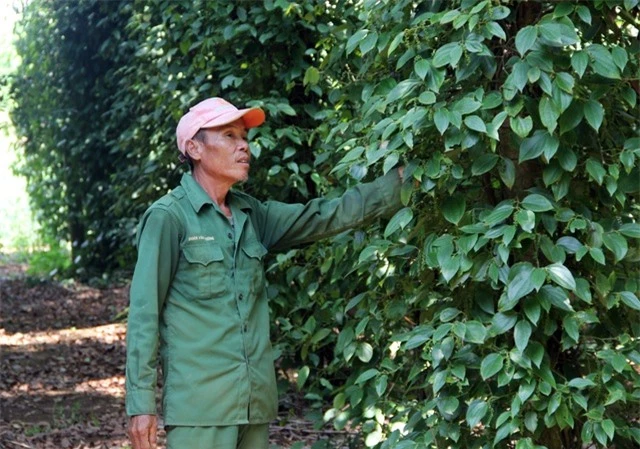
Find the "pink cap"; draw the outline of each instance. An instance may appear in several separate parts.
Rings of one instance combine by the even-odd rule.
[[[236,107],[222,98],[214,97],[205,100],[190,108],[189,112],[184,115],[180,120],[177,126],[176,131],[177,142],[178,148],[183,155],[186,151],[186,142],[194,137],[197,132],[202,128],[208,128],[220,126],[228,124],[242,118],[245,126],[247,129],[259,126],[265,121],[265,115],[264,111],[258,108],[237,109]]]

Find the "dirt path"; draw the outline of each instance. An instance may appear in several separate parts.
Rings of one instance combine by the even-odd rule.
[[[127,304],[126,288],[100,290],[78,285],[62,286],[54,283],[29,281],[14,267],[4,267],[0,272],[0,372],[0,447],[58,449],[75,448],[126,448],[128,443],[124,432],[126,420],[123,414],[124,388],[123,374],[125,325],[111,321]]]
[[[130,449],[125,433],[124,394],[125,324],[113,321],[117,314],[125,308],[128,300],[126,287],[98,289],[76,284],[61,285],[56,283],[31,281],[22,275],[23,267],[8,265],[0,266],[0,449],[82,449],[89,448],[112,449]],[[337,434],[327,431],[316,431],[302,418],[294,418],[281,425],[272,425],[272,448],[297,448],[310,447],[321,440],[333,443],[322,447],[336,447]],[[160,449],[164,447],[164,433],[160,430]]]

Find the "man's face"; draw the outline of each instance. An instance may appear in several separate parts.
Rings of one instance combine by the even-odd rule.
[[[244,122],[240,119],[227,125],[203,130],[204,137],[203,142],[195,141],[199,148],[198,156],[192,158],[200,161],[196,166],[196,170],[200,170],[202,174],[216,181],[231,185],[248,179],[251,156],[247,139],[247,133]]]

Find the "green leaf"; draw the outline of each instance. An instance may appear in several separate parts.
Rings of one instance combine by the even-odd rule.
[[[525,266],[519,271],[507,285],[507,296],[510,301],[515,301],[525,296],[534,290],[535,286],[531,278],[531,274],[534,268],[530,266]]]
[[[610,419],[606,419],[602,421],[601,425],[603,429],[607,435],[609,439],[609,440],[613,440],[615,433],[615,426],[614,422]]]
[[[640,224],[636,223],[626,223],[622,224],[618,230],[621,234],[631,238],[640,239]]]
[[[493,169],[500,157],[495,154],[484,154],[476,159],[472,165],[471,170],[473,176],[481,175],[488,172]]]
[[[620,292],[620,297],[623,303],[624,303],[629,307],[640,311],[640,301],[633,292],[627,291],[622,291],[624,292]]]
[[[428,60],[422,59],[420,59],[414,62],[414,70],[417,75],[422,79],[424,80],[426,76],[430,69],[430,64]]]
[[[397,84],[389,93],[386,98],[386,103],[391,103],[403,98],[407,97],[420,83],[419,81],[412,79],[406,79]]]
[[[559,120],[560,132],[561,135],[573,129],[580,124],[584,116],[584,107],[580,103],[576,102],[572,102],[568,109],[562,114]]]
[[[390,154],[385,158],[385,160],[383,164],[383,172],[386,173],[394,167],[395,167],[399,159],[399,155],[395,152]]]
[[[532,273],[531,278],[532,283],[533,283],[536,290],[538,292],[543,285],[546,280],[546,273],[544,269],[540,268],[535,268]]]
[[[583,247],[582,243],[575,238],[570,236],[565,236],[560,238],[557,242],[557,246],[562,248],[569,254],[574,254],[578,251]]]
[[[584,115],[587,121],[594,130],[598,131],[602,123],[604,115],[604,109],[600,103],[594,100],[590,100],[585,103],[584,108]]]
[[[443,322],[447,322],[452,320],[458,315],[461,313],[458,309],[450,307],[451,308],[446,308],[440,312],[440,320]]]
[[[487,413],[489,409],[488,405],[485,401],[479,400],[473,400],[469,405],[466,415],[466,420],[470,428],[474,428],[477,424],[478,425]]]
[[[588,7],[584,5],[579,5],[576,7],[576,11],[581,20],[586,23],[590,25],[592,21],[591,13]]]
[[[545,353],[545,349],[540,343],[533,341],[528,346],[527,350],[527,354],[535,365],[540,368]]]
[[[589,254],[593,260],[597,262],[601,265],[606,265],[606,262],[604,258],[604,254],[600,248],[589,248]]]
[[[619,158],[627,174],[631,173],[635,165],[635,155],[629,150],[625,150],[620,153],[620,157]]]
[[[640,0],[624,0],[623,2],[624,8],[628,11],[630,11],[638,5],[639,1]]]
[[[403,40],[404,38],[404,31],[402,31],[396,35],[392,41],[389,47],[387,54],[387,56],[390,56],[397,48]]]
[[[558,182],[561,179],[564,172],[560,166],[552,160],[551,164],[546,167],[543,171],[543,182],[547,187]]]
[[[524,303],[524,311],[526,316],[532,323],[537,325],[541,314],[541,308],[539,302],[535,299],[531,298],[527,298]],[[545,276],[546,278],[546,273]]]
[[[498,335],[506,332],[510,329],[516,324],[517,320],[517,316],[513,314],[504,313],[500,312],[495,315],[492,320],[492,330]]]
[[[491,213],[484,218],[483,222],[489,226],[492,226],[501,222],[507,218],[511,215],[514,209],[513,205],[509,203],[502,203],[495,207]]]
[[[591,57],[590,65],[597,74],[603,77],[611,79],[620,79],[620,75],[618,66],[615,63],[611,54],[607,48],[599,44],[595,44],[585,48]]]
[[[575,378],[568,382],[568,386],[574,388],[581,390],[585,388],[592,387],[596,386],[596,383],[589,379],[585,378]]]
[[[553,101],[546,95],[539,101],[539,114],[542,123],[547,129],[551,135],[557,126],[557,121],[560,115],[560,112]]]
[[[575,280],[570,270],[569,270],[563,265],[559,263],[555,263],[544,267],[548,275],[553,281],[562,287],[571,290],[575,290],[576,286]]]
[[[480,372],[483,379],[484,380],[488,379],[502,370],[504,362],[504,358],[501,354],[493,353],[486,356],[481,363]]]
[[[500,177],[506,186],[510,189],[512,188],[515,182],[515,166],[513,162],[509,159],[505,157],[502,157],[502,162],[499,172]]]
[[[528,81],[529,65],[522,61],[515,63],[513,68],[512,73],[509,78],[511,79],[518,90],[522,92]]]
[[[487,23],[486,26],[487,31],[493,35],[498,37],[503,40],[506,40],[506,34],[502,28],[497,22],[493,21]]]
[[[430,91],[426,91],[421,93],[418,99],[419,102],[426,105],[434,104],[436,101],[436,97],[434,93]]]
[[[388,382],[388,375],[384,375],[376,379],[375,386],[376,392],[379,397],[383,395],[387,388]]]
[[[446,384],[446,380],[448,373],[448,371],[444,370],[446,371],[439,371],[434,375],[433,388],[433,392],[435,396],[441,388]]]
[[[538,426],[538,417],[536,412],[530,411],[532,412],[527,412],[524,423],[525,423],[525,427],[533,434],[536,430]]]
[[[522,118],[518,116],[510,118],[510,127],[519,137],[524,138],[529,135],[533,127],[533,122],[531,117],[529,116]]]
[[[558,160],[561,166],[565,171],[572,172],[577,165],[577,157],[575,153],[569,148],[562,148],[558,153]]]
[[[606,171],[600,162],[592,158],[589,158],[586,163],[586,169],[589,174],[598,184],[598,185],[602,185]]]
[[[628,56],[627,52],[624,48],[620,47],[613,47],[611,51],[614,62],[619,69],[623,71],[628,61]]]
[[[304,366],[298,371],[297,386],[298,390],[301,390],[309,376],[310,372],[310,370],[309,366]]]
[[[527,160],[538,158],[542,153],[555,154],[559,146],[559,142],[556,136],[551,135],[544,131],[536,131],[533,136],[525,139],[522,142],[519,149],[519,162],[523,162]]]
[[[579,327],[577,321],[573,315],[568,315],[564,317],[562,322],[563,324],[562,328],[563,328],[565,334],[572,340],[577,343],[579,340]]]
[[[365,371],[359,375],[356,379],[354,383],[357,385],[361,384],[371,379],[380,373],[377,369],[372,368]]]
[[[589,283],[586,279],[582,278],[576,278],[576,290],[575,292],[578,297],[584,301],[590,304],[592,302],[592,298]]]
[[[360,42],[360,41],[366,37],[370,30],[365,29],[361,29],[354,33],[348,40],[346,45],[346,49],[347,55],[353,52]]]
[[[446,282],[449,282],[455,275],[458,271],[460,267],[460,256],[454,256],[452,257],[447,257],[440,263],[441,272]]]
[[[360,41],[359,46],[362,55],[364,55],[373,49],[378,39],[378,35],[375,31],[371,33],[367,34],[365,38]]]
[[[364,342],[366,343],[359,343],[356,350],[356,354],[357,356],[362,362],[367,363],[370,361],[373,355],[373,348],[371,344]]]
[[[515,215],[515,220],[525,232],[532,232],[535,226],[535,215],[532,211],[528,210],[519,210]]]
[[[434,115],[434,122],[437,128],[442,136],[449,126],[450,121],[447,112],[448,112],[445,108],[437,109]]]
[[[455,103],[452,110],[460,112],[462,115],[466,115],[476,111],[482,106],[482,103],[473,99],[469,97],[464,97],[464,98]]]
[[[432,62],[435,68],[443,67],[447,65],[451,65],[452,67],[456,67],[459,60],[460,60],[463,51],[460,43],[456,42],[452,42],[444,45],[437,50],[433,58]]]
[[[564,23],[553,21],[548,21],[538,25],[540,37],[544,40],[547,45],[558,47],[562,47],[575,44],[577,43],[579,39],[574,27],[568,25]]]
[[[524,208],[533,212],[543,212],[551,210],[554,208],[552,203],[545,197],[539,194],[531,194],[524,198],[521,204]]]
[[[519,30],[516,36],[515,41],[516,48],[522,57],[529,50],[533,47],[538,36],[538,31],[536,27],[532,26],[526,26]]]
[[[575,51],[571,57],[571,65],[574,70],[581,79],[587,67],[589,62],[589,55],[584,51]]]
[[[454,224],[458,224],[458,223],[464,214],[466,207],[466,203],[465,198],[461,195],[454,195],[446,198],[442,206],[442,212],[446,220]]]
[[[522,383],[519,388],[517,396],[521,403],[526,402],[531,396],[535,390],[536,386],[536,381],[530,381],[532,382]]]
[[[603,234],[602,239],[604,244],[614,255],[616,263],[624,258],[628,251],[628,245],[626,239],[617,232],[611,232]]]
[[[180,50],[183,55],[187,55],[191,46],[191,42],[188,38],[187,40],[182,41],[179,46]]]
[[[303,86],[310,85],[314,85],[318,84],[320,77],[320,75],[318,69],[312,66],[306,70],[303,81]]]
[[[574,78],[568,73],[564,72],[560,72],[556,74],[555,82],[560,89],[569,94],[572,95],[575,82]]]
[[[453,9],[444,14],[440,20],[439,24],[446,24],[451,22],[457,17],[460,15],[460,11],[456,9]]]
[[[331,330],[326,328],[322,328],[316,332],[310,340],[310,341],[313,345],[318,343],[328,336],[331,332]]]
[[[514,330],[514,339],[516,346],[521,353],[523,353],[527,346],[532,332],[531,326],[528,321],[521,320],[517,323]]]
[[[384,234],[385,238],[389,237],[393,233],[400,229],[404,229],[409,223],[413,218],[413,212],[411,208],[405,207],[397,212],[391,219],[387,225]]]
[[[453,415],[458,408],[459,404],[459,400],[453,396],[447,397],[441,397],[438,401],[438,410],[444,415]]]
[[[485,326],[481,323],[473,320],[466,322],[466,324],[464,340],[472,343],[479,344],[483,344],[487,336],[487,330]]]
[[[484,133],[488,132],[485,124],[479,116],[475,115],[471,115],[464,118],[464,123],[468,128],[478,132]]]

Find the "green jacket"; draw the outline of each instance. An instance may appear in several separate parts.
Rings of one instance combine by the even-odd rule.
[[[138,258],[131,286],[129,316],[127,332],[126,407],[127,415],[156,414],[155,398],[157,357],[159,351],[163,369],[163,412],[165,425],[215,426],[263,423],[273,420],[277,412],[277,390],[270,339],[269,313],[263,259],[267,252],[316,241],[396,211],[400,206],[400,178],[394,170],[375,181],[349,189],[339,199],[316,199],[304,204],[288,204],[272,201],[261,202],[243,193],[231,191],[226,198],[233,214],[233,226],[189,173],[184,175],[180,186],[153,204],[142,217],[138,232]]]

